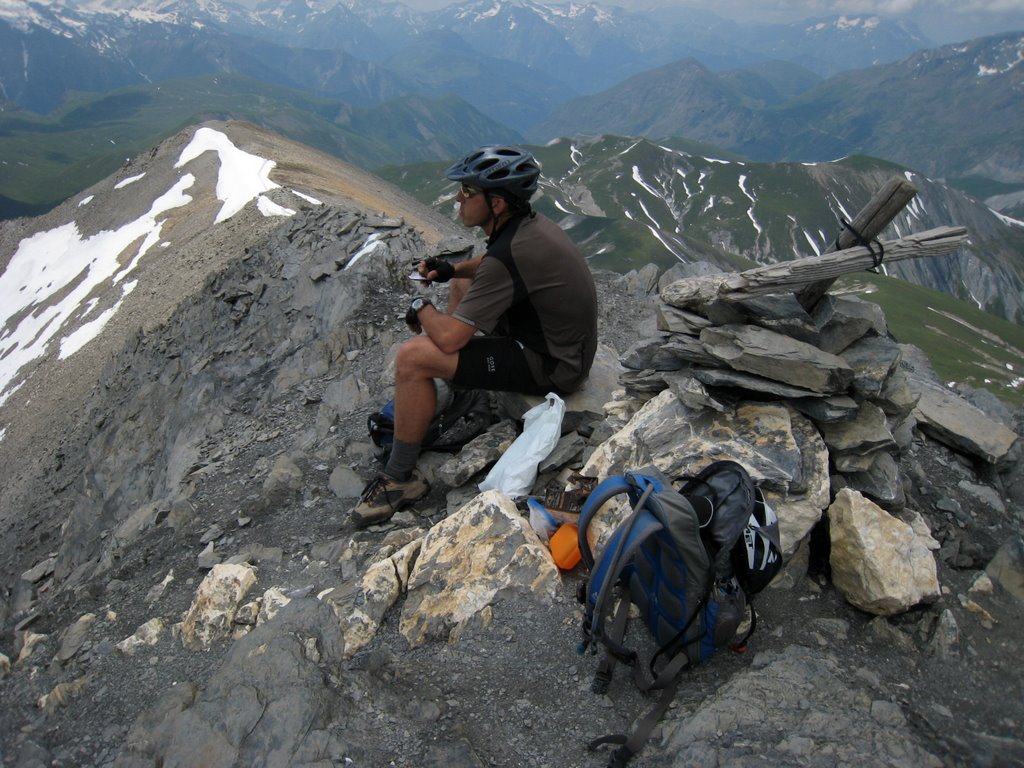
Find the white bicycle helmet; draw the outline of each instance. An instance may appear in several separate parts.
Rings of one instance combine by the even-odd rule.
[[[782,567],[782,555],[777,515],[764,498],[759,487],[755,491],[755,505],[742,534],[743,546],[738,546],[733,549],[733,562],[734,570],[741,584],[748,593],[755,594],[763,589],[771,581]]]
[[[510,145],[486,145],[474,150],[446,170],[445,175],[450,180],[478,188],[488,192],[503,193],[517,200],[526,201],[536,192],[541,167],[531,153],[519,147]]]

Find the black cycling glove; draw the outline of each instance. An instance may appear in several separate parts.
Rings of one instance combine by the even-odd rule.
[[[453,278],[455,273],[455,266],[446,260],[435,257],[431,257],[423,260],[428,274],[433,271],[437,273],[437,277],[432,279],[436,282],[441,283],[447,282]]]

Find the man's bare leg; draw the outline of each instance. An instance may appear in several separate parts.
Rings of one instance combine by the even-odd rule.
[[[421,498],[430,490],[424,476],[415,470],[422,440],[434,414],[437,395],[433,378],[453,378],[457,366],[458,353],[445,354],[426,336],[416,336],[402,345],[396,358],[395,433],[391,454],[383,474],[369,484],[364,490],[359,502],[350,512],[351,519],[359,527],[381,523],[389,519],[399,509]]]
[[[416,454],[436,409],[437,394],[433,378],[452,379],[458,363],[458,353],[444,353],[426,336],[418,336],[401,345],[396,358],[395,405],[395,447],[401,449],[400,443],[415,447]],[[395,461],[389,461],[386,473],[394,477],[400,477],[412,470],[408,458],[400,452],[397,457],[393,448],[392,457]]]

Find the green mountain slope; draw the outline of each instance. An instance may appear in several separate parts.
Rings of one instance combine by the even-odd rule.
[[[838,289],[858,294],[882,307],[886,314],[890,333],[900,342],[912,344],[923,350],[937,373],[947,384],[965,384],[978,389],[987,389],[1015,408],[1024,406],[1024,327],[1004,320],[948,295],[902,281],[873,275],[853,275],[840,280]]]
[[[735,76],[728,78],[714,73],[694,59],[685,59],[637,75],[606,91],[572,100],[534,128],[530,136],[543,141],[561,135],[612,134],[653,138],[679,136],[728,148],[742,145],[759,120],[758,107],[736,87]]]
[[[657,144],[647,140],[607,135],[591,138],[563,139],[535,149],[545,171],[535,206],[571,227],[594,265],[623,272],[652,262],[666,268],[676,263],[709,260],[726,269],[810,256],[824,251],[835,238],[842,219],[851,220],[873,195],[894,176],[908,177],[918,190],[917,196],[881,237],[890,240],[938,226],[963,225],[971,231],[971,241],[954,257],[892,265],[889,273],[976,303],[1011,320],[1024,320],[1024,268],[1018,256],[1024,251],[1024,228],[1011,226],[986,207],[943,185],[888,162],[857,156],[831,163],[754,163],[707,146],[676,141]],[[379,170],[381,174],[430,205],[455,190],[441,178],[442,166]]]
[[[757,149],[758,157],[817,157],[860,152],[891,159],[933,176],[977,174],[1006,181],[1024,182],[1024,101],[1020,97],[1024,74],[1020,56],[1024,55],[1024,35],[1018,33],[920,53],[900,63],[841,74],[799,96],[773,116],[775,129],[770,137],[752,138],[738,151]]]
[[[623,272],[653,263],[664,270],[679,263],[707,261],[728,272],[823,252],[835,238],[842,219],[850,220],[892,176],[909,177],[919,193],[881,237],[891,240],[939,226],[967,226],[971,241],[955,255],[883,265],[883,275],[852,276],[848,282],[886,309],[895,338],[922,347],[945,379],[986,387],[1010,402],[1024,402],[1024,328],[1010,320],[1024,317],[1024,268],[1018,255],[1024,251],[1024,229],[1007,224],[983,205],[938,182],[910,173],[900,166],[864,156],[831,163],[755,163],[704,145],[678,140],[661,144],[634,138],[603,136],[559,140],[533,150],[544,166],[535,207],[563,224],[593,266]],[[378,169],[378,173],[426,203],[454,215],[454,186],[443,179],[444,163],[422,163]]]
[[[24,112],[0,112],[0,157],[3,163],[0,178],[0,218],[42,212],[115,171],[124,161],[187,126],[208,119],[243,119],[363,167],[431,158],[450,158],[468,146],[487,140],[515,141],[519,135],[493,122],[456,97],[406,97],[367,108],[355,108],[335,100],[324,99],[239,76],[211,75],[127,88],[103,95],[85,94],[70,98],[53,116],[43,117]]]

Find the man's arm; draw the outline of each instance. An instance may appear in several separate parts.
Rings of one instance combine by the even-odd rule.
[[[454,271],[447,279],[471,279],[475,274],[478,267],[482,260],[483,256],[465,260],[452,264]],[[438,270],[432,268],[429,262],[433,260],[429,259],[418,262],[417,269],[421,275],[431,282],[447,282],[447,280],[439,280],[440,275]]]
[[[431,303],[419,310],[417,318],[422,329],[441,351],[447,353],[453,353],[459,351],[472,338],[476,331],[474,326],[437,310]]]
[[[447,308],[448,315],[453,314],[472,283],[473,278],[483,258],[481,256],[452,264],[448,261],[443,262],[446,271],[451,270],[447,276],[441,275],[438,270],[431,268],[440,260],[434,257],[421,261],[417,265],[417,271],[426,279],[433,282],[443,282],[448,283],[449,290]]]

